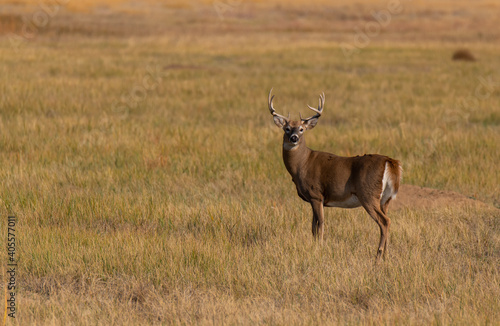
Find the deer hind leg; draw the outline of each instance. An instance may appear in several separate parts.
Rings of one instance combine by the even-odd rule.
[[[311,201],[312,211],[313,209],[312,231],[314,238],[318,239],[323,242],[324,226],[324,221],[323,202],[321,201]]]
[[[389,229],[391,222],[389,218],[386,215],[383,210],[386,211],[387,207],[381,208],[376,205],[363,206],[367,212],[375,221],[379,225],[380,231],[380,239],[376,259],[378,261],[382,255],[384,259],[387,251],[387,245],[389,241]]]
[[[385,203],[381,204],[381,208],[382,212],[386,217],[389,221],[389,226],[390,224],[390,220],[387,216],[388,209],[389,203],[391,200],[391,198],[388,198],[388,199]],[[387,254],[389,239],[389,234],[387,234],[387,237],[384,246],[383,257],[385,258]]]
[[[388,210],[389,203],[391,200],[391,198],[388,198],[385,203],[381,203],[381,209],[384,214],[387,214]]]
[[[315,215],[313,213],[312,226],[312,232],[313,236],[316,240],[317,237],[318,231],[318,221]]]

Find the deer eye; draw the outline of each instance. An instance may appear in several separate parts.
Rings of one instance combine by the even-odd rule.
[[[290,133],[291,129],[288,127],[285,129],[286,133]]]
[[[304,131],[304,128],[301,127],[299,130],[301,133]]]

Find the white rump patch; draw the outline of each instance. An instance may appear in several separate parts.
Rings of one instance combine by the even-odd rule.
[[[385,204],[389,199],[394,199],[396,198],[396,194],[394,188],[394,181],[391,176],[389,171],[388,162],[386,162],[382,182],[382,189],[380,197],[381,201],[381,205]]]

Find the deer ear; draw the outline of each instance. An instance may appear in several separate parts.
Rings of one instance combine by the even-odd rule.
[[[279,116],[274,116],[273,118],[274,122],[278,127],[283,128],[286,123],[286,120],[283,118]]]
[[[318,121],[318,118],[313,118],[305,121],[303,121],[303,124],[307,130],[309,130],[313,129],[316,125]]]

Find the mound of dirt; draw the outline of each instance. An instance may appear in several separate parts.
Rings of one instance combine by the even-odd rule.
[[[455,207],[460,206],[468,206],[487,205],[480,201],[469,198],[461,194],[454,192],[409,185],[401,185],[399,191],[395,200],[391,201],[389,206],[389,210],[396,210],[404,208],[420,208],[424,209],[435,208],[441,208],[453,206]]]

